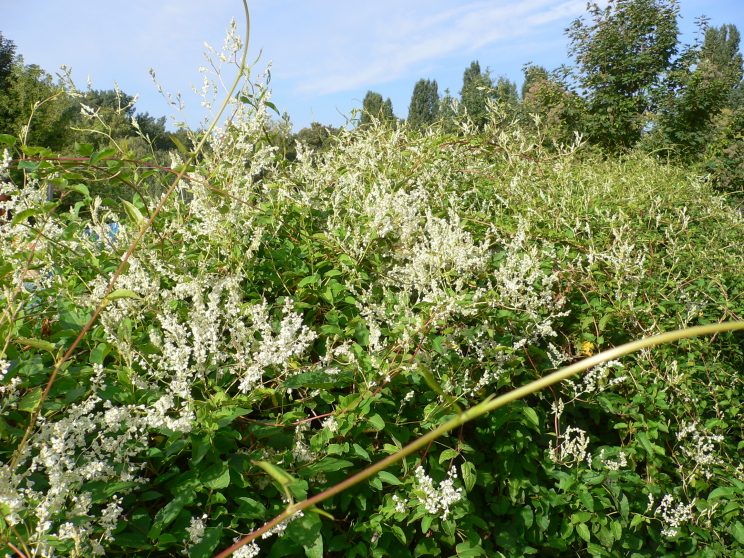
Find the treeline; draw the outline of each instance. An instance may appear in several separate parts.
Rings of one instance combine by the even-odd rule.
[[[458,98],[447,90],[440,96],[436,79],[421,79],[415,84],[408,110],[407,124],[414,129],[423,129],[436,124],[448,132],[456,132],[465,121],[482,129],[489,119],[489,105],[498,104],[505,123],[518,122],[525,126],[538,126],[545,141],[556,144],[572,142],[577,132],[590,144],[610,156],[637,147],[679,164],[691,164],[711,176],[717,186],[728,191],[741,193],[744,182],[744,75],[739,32],[735,25],[709,26],[707,18],[699,17],[697,39],[691,44],[681,44],[679,37],[679,4],[677,0],[610,0],[605,7],[589,3],[587,15],[575,20],[566,31],[572,64],[549,70],[539,65],[527,64],[524,68],[524,82],[519,92],[516,84],[505,77],[495,78],[475,60],[465,70]],[[364,99],[359,126],[368,125],[373,118],[396,126],[403,121],[395,117],[390,99],[384,100],[380,93],[369,91]],[[330,129],[313,123],[313,129]]]
[[[578,132],[589,145],[611,156],[636,147],[708,174],[719,188],[740,194],[744,188],[744,75],[739,32],[735,25],[709,26],[705,17],[698,20],[699,33],[693,44],[681,44],[679,37],[679,0],[610,0],[604,8],[590,2],[586,16],[575,20],[566,31],[572,64],[550,70],[538,65],[526,64],[522,87],[504,77],[496,78],[476,60],[464,70],[461,89],[455,96],[447,89],[441,95],[436,79],[421,79],[415,84],[408,109],[407,126],[420,131],[437,124],[444,133],[458,133],[465,124],[483,129],[492,117],[495,104],[505,126],[515,123],[537,130],[546,145],[571,143]],[[115,142],[120,151],[167,160],[167,150],[189,143],[187,131],[167,132],[164,118],[134,111],[134,98],[118,90],[72,92],[36,65],[26,65],[12,42],[0,35],[0,132],[22,137],[28,145],[43,146],[61,154],[72,150],[76,144],[90,144],[97,150]],[[268,130],[268,137],[290,161],[295,158],[297,141],[322,152],[340,129],[315,122],[292,135],[287,125]],[[404,122],[395,116],[391,100],[378,92],[367,91],[356,125],[367,126],[375,120],[396,126]]]
[[[22,138],[27,145],[46,148],[58,153],[70,153],[76,151],[76,145],[88,144],[97,151],[115,143],[121,150],[139,157],[156,155],[159,159],[175,146],[173,136],[186,145],[189,141],[185,129],[170,133],[166,128],[166,118],[153,116],[146,112],[140,113],[135,110],[135,98],[118,89],[77,91],[65,75],[56,80],[36,64],[26,64],[14,43],[0,33],[0,132]]]

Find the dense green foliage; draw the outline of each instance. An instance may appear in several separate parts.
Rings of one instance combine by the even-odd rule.
[[[435,128],[424,134],[375,122],[353,131],[341,130],[322,154],[301,150],[289,165],[265,133],[269,120],[266,97],[235,107],[235,117],[209,144],[130,259],[93,328],[62,368],[43,404],[39,398],[51,371],[104,296],[107,281],[158,200],[136,195],[130,205],[89,195],[99,183],[130,184],[142,191],[147,180],[170,180],[135,162],[81,145],[82,161],[38,160],[40,151],[2,137],[15,159],[2,176],[13,221],[2,225],[3,363],[0,487],[4,538],[17,547],[77,557],[94,553],[209,556],[283,510],[288,501],[318,493],[487,396],[518,386],[587,354],[648,334],[695,324],[740,318],[744,313],[742,218],[703,182],[641,154],[608,161],[573,146],[559,152],[544,150],[540,131],[504,130],[499,113],[490,115],[482,130],[452,135]],[[670,346],[593,369],[583,377],[505,408],[440,439],[425,451],[322,504],[333,520],[309,511],[258,544],[267,556],[492,556],[589,554],[595,556],[732,556],[744,550],[741,400],[742,338],[722,335]],[[22,451],[17,444],[37,407],[41,415]],[[51,182],[59,200],[46,204],[40,192]]]

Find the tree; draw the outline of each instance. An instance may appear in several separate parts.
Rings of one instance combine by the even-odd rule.
[[[408,113],[408,123],[415,129],[421,129],[429,126],[434,123],[437,119],[439,111],[439,101],[438,86],[436,80],[428,80],[420,79],[415,86],[412,95]]]
[[[438,114],[438,121],[445,133],[455,133],[458,128],[457,124],[459,107],[458,102],[452,95],[449,89],[446,88],[443,96],[439,103]]]
[[[571,43],[570,52],[578,64],[578,84],[587,99],[589,113],[587,132],[590,140],[610,150],[630,147],[639,140],[647,123],[647,115],[653,111],[655,94],[677,50],[677,18],[679,11],[678,0],[609,0],[605,9],[594,3],[588,5],[590,21],[579,18],[566,30]]]
[[[737,96],[744,73],[742,56],[739,51],[740,35],[735,25],[724,25],[719,28],[704,26],[704,42],[685,50],[670,76],[657,118],[656,142],[661,143],[661,147],[673,150],[677,156],[689,162],[702,157],[716,132],[717,122],[739,122],[736,118],[717,118],[724,109],[735,110],[740,103]]]
[[[540,135],[547,146],[568,144],[574,141],[575,133],[583,131],[586,118],[586,105],[582,98],[567,87],[559,77],[554,74],[548,73],[543,67],[528,66],[524,68],[525,81],[523,87],[523,96],[521,108],[527,127],[531,126],[534,121],[533,117],[539,117],[539,123]]]
[[[10,74],[6,78],[4,87],[0,91],[0,131],[20,137],[27,125],[25,141],[30,145],[39,146],[59,150],[70,141],[69,124],[74,117],[75,109],[73,101],[53,82],[52,77],[37,65],[25,65],[22,56],[16,56],[13,61]]]
[[[5,38],[0,31],[0,92],[6,87],[6,82],[12,71],[13,64],[15,57],[16,45],[10,40]]]
[[[388,97],[384,102],[381,94],[372,91],[368,91],[364,98],[360,126],[366,126],[371,124],[372,120],[376,119],[383,122],[389,122],[391,123],[395,121],[391,100]]]
[[[474,124],[480,128],[484,126],[488,119],[487,100],[493,97],[493,82],[488,71],[482,72],[478,61],[473,61],[463,74],[463,84],[460,93],[461,100],[460,105],[461,111],[466,114]]]
[[[339,133],[340,129],[324,125],[318,122],[312,122],[309,127],[302,128],[294,136],[295,140],[302,143],[315,152],[322,152],[326,150],[330,147],[332,138]]]
[[[521,98],[524,100],[528,95],[532,87],[537,83],[548,80],[549,75],[547,70],[542,66],[529,64],[523,67],[524,80],[521,91]]]

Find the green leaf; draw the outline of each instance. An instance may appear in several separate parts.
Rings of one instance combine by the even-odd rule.
[[[352,447],[354,451],[355,455],[356,455],[367,461],[371,461],[370,457],[368,452],[358,444],[354,443]]]
[[[157,539],[160,535],[164,528],[174,521],[184,507],[192,501],[194,497],[194,493],[190,491],[188,492],[182,492],[176,495],[174,499],[172,500],[157,512],[152,526],[148,533],[148,537],[152,540]]]
[[[320,277],[317,273],[304,278],[297,284],[297,288],[302,288],[309,285],[317,283],[320,281]]]
[[[94,150],[94,146],[89,143],[78,143],[76,142],[74,146],[75,152],[79,155],[86,157],[90,157]]]
[[[385,427],[385,422],[379,414],[375,414],[368,417],[367,420],[374,430],[379,431],[383,430]]]
[[[88,188],[84,184],[78,183],[73,184],[68,184],[61,186],[61,189],[64,190],[74,191],[79,193],[83,195],[89,199],[90,195]]]
[[[528,406],[522,407],[522,411],[524,415],[532,426],[536,428],[540,428],[540,422],[537,414],[535,410]]]
[[[11,225],[15,226],[24,222],[29,218],[44,213],[44,209],[41,207],[32,207],[21,211],[14,215],[11,221]]]
[[[456,458],[460,455],[458,451],[450,448],[443,450],[439,457],[438,461],[440,464],[446,461],[449,461]]]
[[[305,471],[312,475],[316,475],[322,473],[333,472],[345,469],[354,466],[351,461],[326,456],[321,460],[306,467],[304,470]]]
[[[584,523],[578,523],[575,528],[578,535],[586,542],[590,542],[591,538],[591,534],[588,526]]]
[[[107,301],[111,301],[126,298],[141,299],[141,297],[135,292],[131,290],[125,289],[116,289],[107,295],[104,300]]]
[[[111,352],[111,346],[106,343],[99,343],[95,348],[91,350],[89,357],[89,362],[92,364],[103,364],[107,355]]]
[[[733,536],[739,544],[744,545],[744,526],[739,520],[731,527],[731,532]]]
[[[11,147],[15,144],[17,140],[14,136],[7,134],[2,133],[4,134],[0,134],[0,144],[7,145],[5,146]]]
[[[99,161],[112,156],[112,155],[116,154],[116,148],[110,147],[94,153],[90,157],[90,164],[95,164]]]
[[[24,412],[33,413],[38,407],[40,403],[43,389],[39,387],[33,389],[24,395],[17,403],[17,410]]]
[[[180,140],[178,137],[173,134],[169,135],[169,139],[173,142],[177,149],[180,153],[185,155],[189,155],[189,151],[186,147]]]
[[[472,462],[466,461],[460,465],[463,482],[465,486],[466,492],[470,492],[475,485],[477,477],[476,476],[476,470],[475,466]]]
[[[396,476],[391,473],[387,471],[380,471],[377,476],[381,481],[386,483],[392,485],[396,486],[402,484],[402,483]]]
[[[252,463],[262,469],[268,474],[277,482],[287,498],[292,502],[291,494],[289,490],[289,485],[296,483],[297,480],[277,466],[265,461],[252,461]]]
[[[325,371],[316,370],[316,371],[305,372],[291,376],[283,383],[286,388],[296,389],[305,387],[310,388],[327,388],[347,386],[353,384],[353,376],[348,372],[340,372],[336,374],[329,374]]]
[[[208,558],[214,554],[214,551],[219,543],[223,532],[222,526],[215,527],[210,527],[206,528],[202,540],[198,543],[190,547],[188,551],[189,558]]]
[[[320,534],[321,526],[321,522],[320,517],[316,514],[304,514],[303,516],[293,519],[287,527],[285,537],[294,542],[303,546],[311,547],[316,544],[316,541]]]
[[[204,485],[205,486],[212,489],[223,489],[230,485],[230,474],[228,464],[223,461],[214,464],[210,466],[200,474],[200,478]]]

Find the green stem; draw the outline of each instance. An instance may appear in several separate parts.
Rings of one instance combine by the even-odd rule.
[[[736,321],[694,327],[664,333],[625,344],[589,357],[546,376],[495,398],[491,397],[459,414],[440,426],[410,443],[397,452],[385,458],[339,483],[314,496],[293,505],[261,527],[214,556],[214,558],[226,558],[236,550],[254,540],[297,512],[313,506],[367,479],[425,446],[450,431],[474,419],[514,401],[536,392],[604,362],[647,348],[687,338],[739,330],[744,330],[744,321]]]

